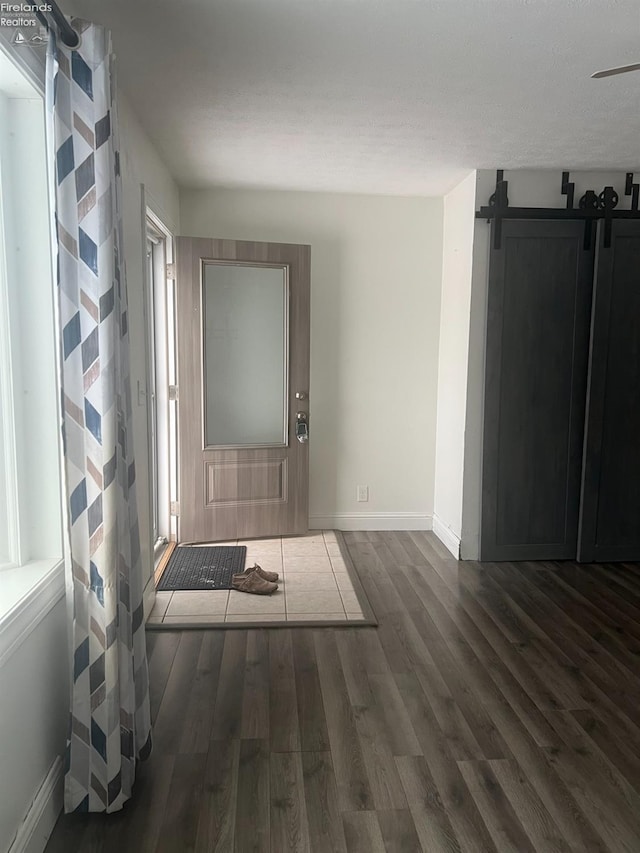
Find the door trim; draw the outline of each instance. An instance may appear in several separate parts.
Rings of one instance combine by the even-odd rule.
[[[151,552],[155,559],[158,542],[175,540],[176,525],[170,509],[171,503],[175,500],[177,448],[176,419],[175,404],[170,398],[169,387],[175,383],[175,333],[174,310],[174,281],[165,273],[173,262],[173,234],[143,198],[145,236],[144,247],[146,262],[147,238],[150,232],[156,239],[155,254],[152,260],[155,292],[151,293],[152,286],[148,262],[144,266],[144,283],[143,306],[145,317],[145,345],[146,367],[144,399],[147,412],[147,426],[149,437],[148,453],[150,501],[154,499],[152,494],[153,484],[151,434],[152,406],[156,406],[156,440],[157,462],[156,478],[158,525],[158,539],[151,542]],[[150,503],[149,509],[152,527],[153,509]],[[151,391],[155,390],[156,400],[151,399]],[[155,353],[155,363],[150,362]]]

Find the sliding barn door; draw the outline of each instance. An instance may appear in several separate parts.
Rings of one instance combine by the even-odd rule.
[[[600,235],[597,258],[591,347],[580,531],[579,559],[585,561],[640,561],[640,222],[613,220],[611,247],[604,249],[603,226]]]
[[[576,558],[577,544],[592,284],[593,253],[583,249],[584,224],[576,221],[520,221],[503,221],[501,249],[491,249],[489,283],[486,360],[482,500],[481,560],[524,560]]]

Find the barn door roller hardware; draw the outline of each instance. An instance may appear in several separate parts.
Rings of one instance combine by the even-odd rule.
[[[639,201],[640,185],[633,182],[633,172],[626,173],[625,196],[631,196],[631,208],[622,210],[616,209],[619,201],[618,195],[613,187],[607,186],[599,193],[588,189],[580,199],[577,207],[574,206],[574,196],[575,184],[570,181],[570,172],[566,171],[562,172],[560,194],[566,197],[566,208],[542,208],[510,207],[508,197],[508,182],[504,178],[504,170],[496,170],[496,187],[487,205],[480,208],[476,213],[476,218],[482,218],[494,223],[493,231],[494,249],[501,249],[502,220],[509,219],[584,220],[584,248],[588,250],[591,246],[594,222],[600,219],[604,220],[604,249],[611,246],[612,219],[640,219]]]

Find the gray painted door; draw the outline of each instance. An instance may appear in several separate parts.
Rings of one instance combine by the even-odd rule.
[[[310,246],[180,237],[176,243],[179,469],[179,541],[201,542],[305,533],[308,528],[308,445],[306,441],[309,381]]]
[[[581,561],[640,561],[640,222],[613,220],[611,247],[605,250],[602,227],[598,246],[591,345],[579,548],[578,556]]]
[[[482,491],[481,560],[524,560],[576,558],[577,544],[592,284],[593,252],[583,249],[584,226],[578,221],[504,221],[500,250],[491,249],[488,301]]]

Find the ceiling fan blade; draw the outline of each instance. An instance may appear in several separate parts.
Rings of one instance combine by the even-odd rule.
[[[640,63],[631,64],[604,70],[593,73],[590,77],[597,79],[620,74],[636,70],[640,70]]]

